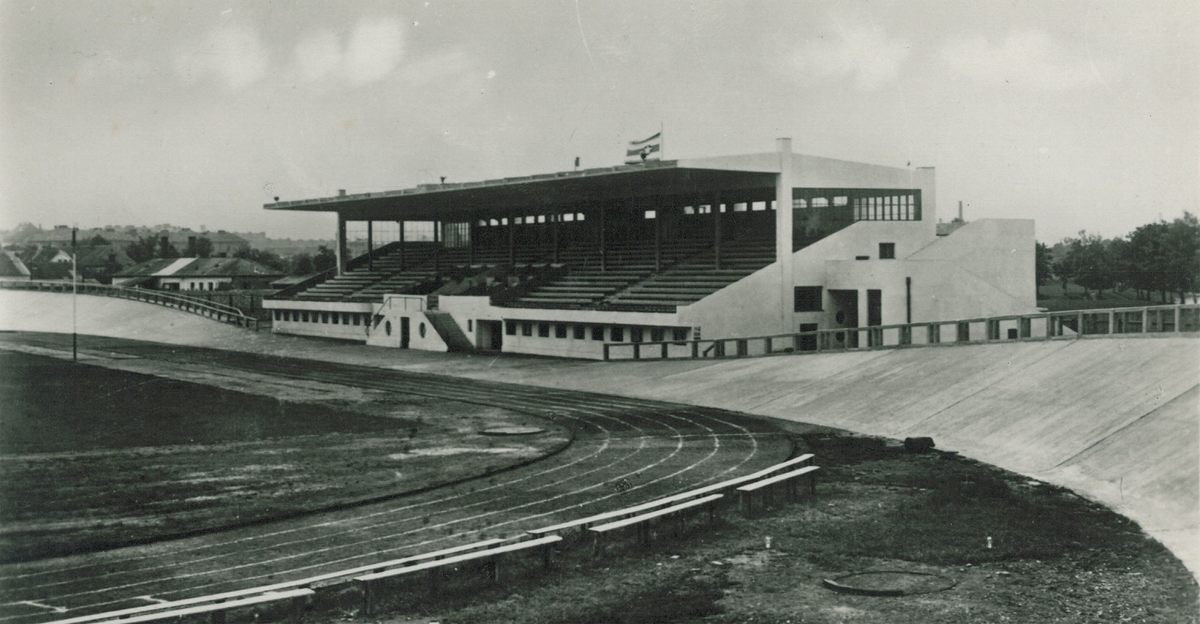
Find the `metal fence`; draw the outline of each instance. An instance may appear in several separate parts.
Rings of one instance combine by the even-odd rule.
[[[944,321],[823,330],[751,337],[698,340],[608,343],[603,346],[603,360],[693,359],[754,357],[770,355],[890,349],[951,344],[972,344],[1067,339],[1101,335],[1158,335],[1200,331],[1200,304],[1048,312],[1024,315],[1012,315]]]
[[[246,314],[239,308],[214,301],[210,301],[171,292],[85,283],[75,285],[79,294],[112,297],[155,304],[195,314],[220,322],[256,330],[260,328],[260,320]],[[0,288],[61,293],[71,293],[74,285],[69,281],[11,280],[2,280],[0,284]]]

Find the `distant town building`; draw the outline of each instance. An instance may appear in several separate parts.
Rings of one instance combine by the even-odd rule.
[[[249,260],[238,258],[157,258],[129,267],[117,273],[113,279],[113,284],[119,286],[134,286],[158,290],[203,291],[238,289],[264,289],[270,287],[271,282],[283,277],[283,273]]]
[[[14,252],[8,251],[0,251],[0,279],[9,280],[18,279],[23,280],[27,280],[31,279],[31,274],[29,270],[23,262]]]

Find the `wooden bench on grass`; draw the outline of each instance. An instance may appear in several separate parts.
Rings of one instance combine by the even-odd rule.
[[[467,551],[486,548],[505,541],[497,537],[467,544],[382,562],[345,569],[310,577],[228,592],[153,604],[56,621],[50,624],[83,624],[109,622],[128,622],[130,617],[155,612],[178,609],[211,603],[221,603],[247,597],[299,588],[308,589],[318,583],[369,573],[380,572],[394,567],[422,561],[443,559],[449,556]]]
[[[209,613],[213,624],[224,624],[227,610],[286,601],[290,601],[289,622],[297,623],[302,620],[307,597],[315,593],[310,589],[300,588],[279,592],[267,592],[237,599],[203,603],[180,607],[176,604],[168,608],[161,608],[173,603],[164,603],[160,605],[147,605],[154,608],[138,614],[128,614],[124,616],[92,618],[92,616],[85,616],[90,621],[108,623],[133,624],[173,619]],[[73,618],[52,623],[57,624],[81,621],[82,618]],[[97,614],[101,616],[112,614]]]
[[[422,562],[358,576],[354,580],[361,588],[363,596],[363,615],[372,615],[376,601],[376,596],[373,590],[375,581],[394,578],[426,571],[430,573],[429,581],[431,593],[437,592],[442,570],[447,567],[467,562],[484,560],[490,582],[495,582],[499,580],[498,556],[505,554],[532,549],[541,549],[544,568],[550,566],[550,545],[563,539],[558,535],[548,535],[539,538],[507,543],[450,557]]]
[[[644,545],[650,541],[650,521],[654,519],[673,516],[678,519],[679,523],[676,527],[676,534],[680,533],[682,528],[683,516],[681,512],[706,507],[708,508],[710,523],[715,521],[716,502],[725,496],[717,493],[690,500],[667,507],[658,508],[648,512],[595,526],[588,529],[594,535],[593,550],[593,555],[599,554],[601,549],[600,544],[601,536],[630,526],[636,526],[638,530],[638,543]]]
[[[769,498],[774,485],[781,483],[787,483],[789,487],[789,493],[794,497],[798,495],[797,481],[802,477],[807,477],[811,494],[815,494],[816,481],[815,480],[815,472],[820,468],[816,466],[805,466],[805,467],[773,476],[738,487],[737,489],[741,496],[743,511],[746,516],[750,516],[753,511],[753,497],[755,492],[762,491]]]
[[[776,471],[806,462],[813,458],[814,454],[804,454],[797,457],[750,474],[694,489],[626,508],[619,509],[572,520],[545,527],[528,530],[527,533],[537,536],[556,534],[575,528],[586,530],[596,524],[617,519],[627,518],[658,507],[666,506],[730,489],[738,485],[760,479]]]

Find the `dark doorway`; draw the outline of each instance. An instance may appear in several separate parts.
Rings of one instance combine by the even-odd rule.
[[[868,316],[867,323],[868,327],[874,327],[882,325],[882,295],[881,290],[869,289],[867,292],[867,312]],[[882,330],[868,330],[868,346],[880,346],[882,343]]]
[[[835,326],[830,329],[850,329],[859,327],[858,310],[858,290],[847,290],[829,289],[829,293],[834,306],[834,316]],[[834,348],[856,348],[858,344],[858,332],[853,331],[842,333],[834,334],[833,342],[830,346]]]
[[[501,322],[497,321],[478,321],[479,325],[488,332],[488,349],[495,351],[502,351],[503,339],[503,327]]]
[[[400,321],[401,323],[401,342],[400,347],[405,349],[409,348],[410,336],[410,321],[409,317],[401,317]]]

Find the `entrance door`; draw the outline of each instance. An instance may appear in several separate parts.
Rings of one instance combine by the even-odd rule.
[[[867,325],[871,327],[882,325],[882,299],[881,290],[869,289],[867,292],[867,312],[868,314]],[[868,346],[878,346],[882,345],[882,330],[870,330],[868,333]]]
[[[494,351],[502,351],[503,335],[503,327],[501,322],[489,321],[488,324],[491,333],[490,340],[490,348]]]
[[[401,342],[400,347],[405,349],[409,348],[410,336],[410,321],[409,317],[401,317],[400,321],[401,325]]]

